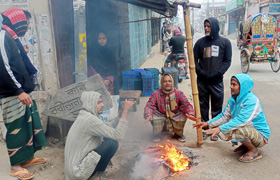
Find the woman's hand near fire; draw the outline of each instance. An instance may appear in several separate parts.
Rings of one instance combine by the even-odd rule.
[[[149,115],[145,120],[145,124],[146,123],[153,120],[152,116]]]

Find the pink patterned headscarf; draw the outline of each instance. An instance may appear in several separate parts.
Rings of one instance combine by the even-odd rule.
[[[175,36],[179,35],[183,35],[182,34],[178,28],[174,29],[174,34]]]

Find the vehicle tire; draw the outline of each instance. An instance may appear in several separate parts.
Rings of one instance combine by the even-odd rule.
[[[243,73],[247,73],[249,71],[250,61],[248,56],[246,52],[244,51],[242,51],[240,56],[241,64],[241,69]]]
[[[277,51],[277,54],[275,58],[275,61],[270,63],[271,67],[274,72],[278,72],[280,68],[280,61],[279,54]]]

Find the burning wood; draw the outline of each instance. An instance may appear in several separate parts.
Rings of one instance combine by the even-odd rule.
[[[169,141],[167,141],[165,145],[161,145],[157,144],[157,145],[153,147],[148,147],[150,148],[146,150],[145,153],[155,153],[154,156],[156,157],[160,157],[160,159],[157,159],[154,163],[155,166],[158,166],[159,164],[163,165],[163,164],[167,166],[171,171],[176,172],[182,171],[190,168],[189,163],[189,159],[178,149],[177,149],[175,145],[174,145]]]

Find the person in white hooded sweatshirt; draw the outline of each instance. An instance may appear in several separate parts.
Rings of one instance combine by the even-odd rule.
[[[116,119],[114,121],[108,122],[102,121],[98,115],[102,114],[104,105],[99,93],[92,91],[90,92],[83,92],[81,98],[83,105],[83,107],[74,123],[70,129],[67,137],[65,149],[65,172],[66,180],[86,180],[90,178],[95,179],[98,175],[100,173],[104,172],[110,160],[114,155],[118,148],[118,140],[123,139],[128,125],[126,118],[129,111],[135,101],[127,100],[123,102],[123,109],[120,120]]]

